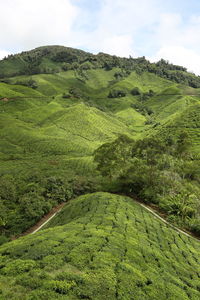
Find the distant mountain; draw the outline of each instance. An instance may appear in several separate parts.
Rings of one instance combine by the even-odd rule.
[[[127,72],[135,71],[139,74],[145,71],[153,73],[159,76],[176,82],[185,84],[195,88],[200,87],[200,77],[187,72],[186,68],[168,63],[168,62],[162,59],[156,63],[151,63],[143,57],[137,58],[122,58],[102,53],[96,55],[72,48],[61,46],[43,46],[30,51],[26,51],[19,54],[9,56],[0,61],[0,78],[10,77],[20,75],[45,74],[57,73],[64,70],[64,71],[78,69],[82,70],[104,68],[102,69],[110,70],[115,67],[121,68]]]

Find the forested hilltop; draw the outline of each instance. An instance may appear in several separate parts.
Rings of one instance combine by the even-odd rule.
[[[200,298],[199,242],[192,237],[200,238],[200,77],[188,72],[185,68],[173,65],[163,60],[153,64],[144,58],[122,58],[102,53],[95,55],[80,50],[59,46],[47,46],[7,57],[0,61],[0,242],[0,299],[33,299],[161,299],[160,290],[164,299],[196,299]],[[66,202],[64,209],[39,233],[10,241],[17,238],[38,221],[54,207]],[[191,237],[184,236],[155,218],[136,202],[142,202],[154,209],[171,224],[188,232]]]
[[[116,67],[121,68],[128,74],[132,71],[136,71],[136,73],[140,74],[145,71],[152,73],[175,82],[185,84],[195,88],[200,88],[200,78],[191,73],[188,73],[186,68],[172,64],[162,59],[156,63],[151,63],[143,57],[135,58],[130,57],[128,58],[123,58],[102,53],[95,55],[84,51],[62,46],[43,46],[30,51],[26,51],[19,54],[9,55],[0,62],[0,78],[21,75],[46,74],[51,74],[58,73],[62,71],[73,70],[79,70],[79,72],[90,69],[97,69],[102,68],[106,70],[110,70]],[[124,75],[119,73],[120,74],[116,74],[116,78]]]

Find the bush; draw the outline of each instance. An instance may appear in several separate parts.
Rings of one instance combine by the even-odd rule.
[[[200,235],[200,220],[196,218],[192,220],[190,226],[190,227],[192,231],[193,232],[198,235]]]
[[[131,92],[132,95],[135,96],[141,95],[142,93],[138,87],[136,87],[132,89]]]
[[[63,93],[62,98],[67,98],[65,99],[71,98],[71,95],[67,93]]]
[[[109,92],[108,97],[109,98],[116,98],[125,97],[126,96],[126,92],[122,90],[113,90]]]
[[[74,281],[68,282],[64,281],[53,280],[46,282],[46,288],[54,291],[59,294],[66,294],[70,291],[69,290],[76,286],[76,283]]]
[[[20,85],[21,85],[33,88],[34,89],[36,89],[38,86],[37,82],[35,80],[31,79],[27,80],[28,81],[24,80],[22,81],[20,80],[17,81],[13,84]]]
[[[75,98],[81,98],[82,95],[81,90],[80,90],[76,88],[71,88],[69,91],[70,94]]]
[[[5,266],[2,270],[3,274],[10,275],[14,276],[12,275],[23,274],[24,272],[28,272],[36,266],[36,262],[32,260],[25,260],[17,259],[14,261],[9,262],[11,263],[7,263],[6,268]]]

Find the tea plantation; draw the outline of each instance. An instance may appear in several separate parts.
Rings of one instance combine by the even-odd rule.
[[[0,281],[1,299],[139,299],[200,299],[200,260],[199,255],[200,243],[194,239],[178,233],[157,219],[133,200],[127,197],[114,195],[107,193],[96,193],[94,194],[86,195],[70,201],[59,215],[50,222],[47,229],[4,245],[0,247],[1,260]]]
[[[163,60],[157,63],[151,63],[144,58],[122,58],[102,53],[95,55],[80,50],[58,46],[48,46],[9,56],[0,61],[0,256],[0,300],[14,299],[29,300],[73,299],[110,300],[200,300],[200,242],[191,235],[200,236],[200,130],[200,78],[182,67],[170,64]],[[62,211],[37,233],[18,237],[36,223],[56,205],[67,202]],[[176,231],[145,210],[134,199],[153,205],[170,222],[178,227],[189,231],[190,237]]]

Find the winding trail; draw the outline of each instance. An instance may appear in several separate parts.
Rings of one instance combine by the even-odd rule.
[[[200,242],[200,237],[195,236],[192,232],[188,231],[186,231],[182,230],[169,222],[163,217],[159,215],[158,210],[156,207],[154,209],[150,206],[143,203],[141,199],[140,199],[135,195],[130,195],[118,194],[120,195],[127,196],[129,197],[138,204],[146,210],[150,212],[155,217],[170,227],[177,232],[183,234],[188,237],[191,238],[195,239],[196,241]]]
[[[57,214],[60,210],[57,212],[56,212],[51,216],[43,223],[41,225],[37,225],[40,227],[38,227],[33,231],[29,234],[33,234],[37,232],[45,225]]]
[[[54,217],[60,212],[66,203],[67,202],[65,202],[55,207],[46,215],[37,223],[22,235],[33,234],[37,232],[43,227]]]
[[[60,212],[66,203],[67,202],[64,202],[55,207],[38,222],[33,226],[19,236],[11,238],[13,239],[20,238],[18,237],[24,236],[29,234],[33,234],[37,232],[42,228],[52,219]],[[156,212],[155,209],[153,209],[149,206],[142,203],[141,204],[141,200],[137,199],[137,197],[132,196],[128,196],[134,201],[146,210],[151,213],[154,217],[158,219],[170,227],[177,232],[183,234],[188,237],[190,238],[194,238],[196,241],[200,242],[200,239],[192,234],[191,232],[187,232],[182,230],[175,226],[170,223]],[[122,195],[125,196],[127,195]]]
[[[66,203],[65,201],[64,203],[62,203],[53,208],[52,209],[49,213],[43,216],[37,223],[21,234],[17,236],[12,237],[11,239],[14,240],[20,237],[25,236],[31,234],[33,234],[37,232],[44,226],[54,217],[60,212]]]
[[[193,236],[193,235],[186,232],[178,228],[167,221],[159,215],[152,209],[150,207],[143,205],[145,204],[139,203],[137,200],[137,203],[151,213],[157,218],[166,224],[171,227],[176,231],[187,236],[187,237],[191,237],[196,239],[196,240],[200,241],[199,239]]]

